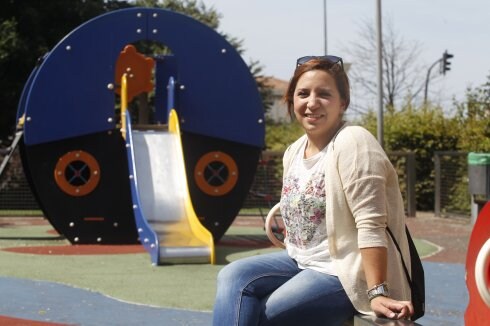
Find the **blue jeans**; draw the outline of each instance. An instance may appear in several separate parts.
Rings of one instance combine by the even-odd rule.
[[[216,298],[213,314],[213,326],[292,325],[320,325],[324,326],[341,325],[346,320],[352,317],[356,312],[337,277],[307,269],[300,269],[295,261],[289,257],[286,251],[276,253],[254,256],[243,259],[230,263],[219,272]]]

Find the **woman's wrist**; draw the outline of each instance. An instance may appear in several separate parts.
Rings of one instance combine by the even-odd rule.
[[[368,300],[370,301],[379,296],[389,297],[389,291],[388,286],[386,282],[384,282],[374,286],[370,289],[367,292]]]

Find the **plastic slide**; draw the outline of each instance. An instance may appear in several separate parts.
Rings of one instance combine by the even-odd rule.
[[[127,127],[128,135],[128,150],[131,151],[132,161],[130,175],[134,186],[133,199],[136,220],[141,242],[150,253],[154,264],[175,263],[214,263],[214,243],[212,234],[201,224],[194,211],[187,186],[185,166],[176,111],[172,110],[169,116],[168,130],[155,126],[154,130],[132,130],[130,122]]]

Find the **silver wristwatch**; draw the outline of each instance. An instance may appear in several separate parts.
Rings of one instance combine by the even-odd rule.
[[[379,296],[382,296],[389,297],[389,291],[388,286],[386,283],[383,283],[379,284],[374,286],[374,287],[367,291],[367,295],[369,300],[370,301],[375,298]]]

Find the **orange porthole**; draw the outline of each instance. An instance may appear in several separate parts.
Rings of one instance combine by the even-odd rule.
[[[72,196],[83,196],[91,193],[98,185],[100,178],[100,168],[96,159],[90,154],[83,151],[79,150],[68,152],[61,157],[60,157],[54,171],[55,182],[62,191]]]
[[[214,196],[223,196],[232,190],[236,185],[238,178],[238,170],[237,165],[232,157],[225,153],[217,151],[212,152],[208,152],[199,159],[195,167],[194,174],[195,181],[200,190],[209,195]]]

